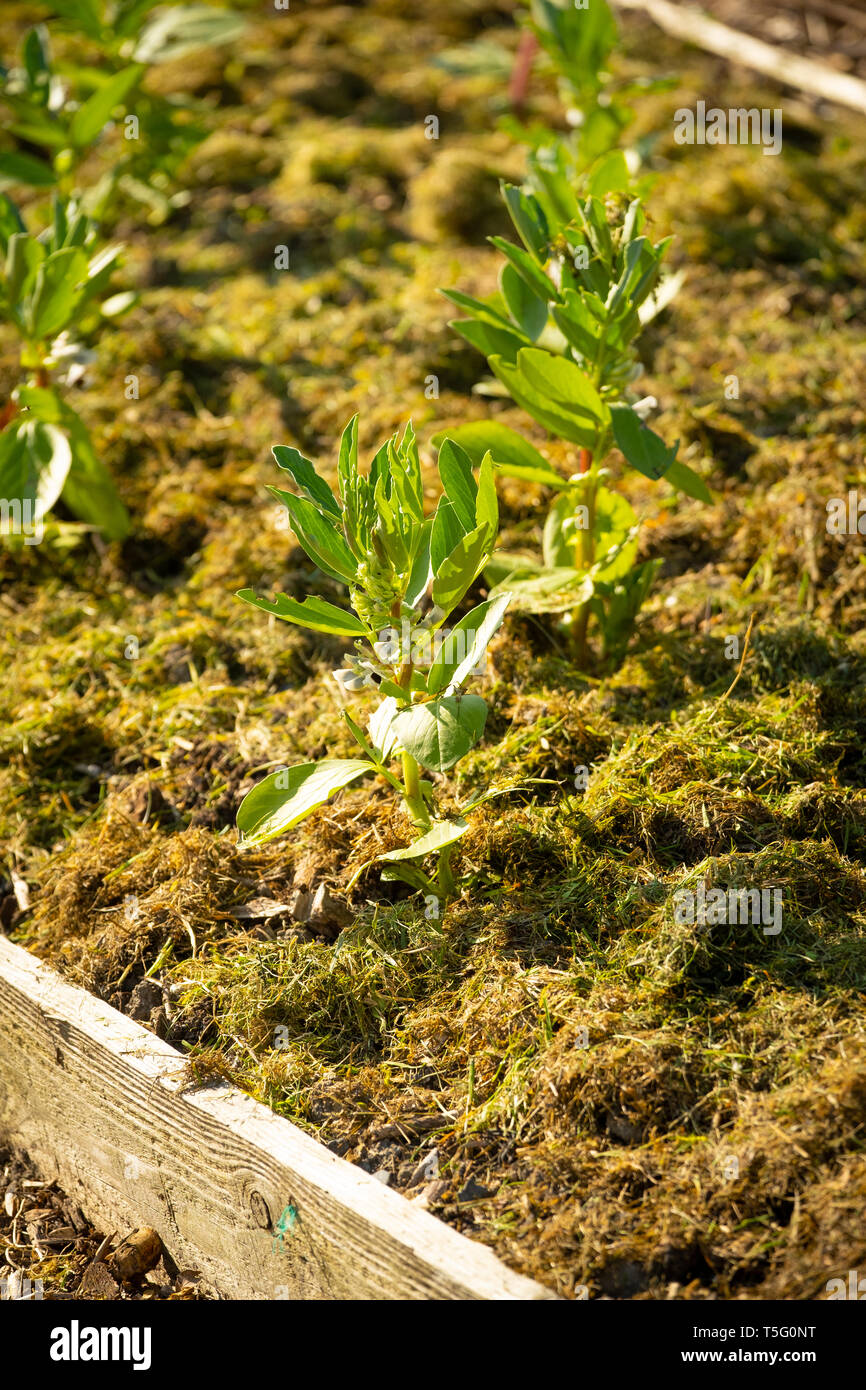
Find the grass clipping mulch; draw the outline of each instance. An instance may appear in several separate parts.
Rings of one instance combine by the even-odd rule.
[[[52,862],[28,930],[29,942],[80,982],[191,1051],[191,1080],[229,1078],[458,1228],[491,1244],[513,1266],[571,1296],[810,1298],[860,1258],[866,1068],[862,987],[866,974],[866,794],[826,774],[828,750],[866,716],[856,668],[846,701],[836,672],[784,694],[762,690],[741,702],[697,701],[664,722],[625,728],[612,720],[607,690],[502,703],[512,731],[499,753],[544,780],[540,799],[512,792],[478,813],[461,852],[475,886],[439,920],[414,898],[388,898],[374,875],[362,876],[349,895],[350,926],[320,935],[292,921],[291,892],[325,880],[339,895],[363,856],[346,853],[353,842],[399,843],[402,822],[379,791],[355,793],[320,813],[284,844],[244,854],[231,834],[132,821],[129,794]],[[783,930],[768,936],[759,924],[701,926],[675,921],[673,893],[700,883],[707,889],[757,885],[782,895]],[[597,759],[587,792],[570,794],[560,779],[592,747]],[[629,699],[635,665],[609,685]],[[147,984],[153,1010],[135,1013]],[[640,679],[650,687],[651,658]]]

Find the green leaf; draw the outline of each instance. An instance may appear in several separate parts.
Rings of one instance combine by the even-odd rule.
[[[246,26],[243,18],[229,11],[215,9],[207,5],[175,6],[166,9],[148,23],[138,40],[133,56],[136,63],[160,63],[179,58],[203,46],[230,41],[240,36]]]
[[[443,493],[439,499],[432,523],[430,542],[430,562],[432,574],[435,578],[445,561],[456,549],[465,535],[453,505]]]
[[[474,522],[479,527],[486,527],[492,539],[498,534],[499,517],[498,500],[496,491],[492,458],[488,452],[482,460],[479,473]]]
[[[543,210],[537,198],[526,194],[516,186],[502,183],[501,192],[514,225],[529,252],[539,260],[544,258],[549,238],[549,227]]]
[[[595,548],[595,563],[593,567],[594,583],[609,583],[622,578],[632,567],[636,559],[638,547],[636,513],[626,498],[607,488],[599,487],[596,496],[594,524]]]
[[[315,596],[299,601],[280,593],[273,601],[258,597],[252,589],[245,589],[237,592],[236,597],[263,611],[310,630],[350,637],[364,637],[368,635],[365,627],[355,615]]]
[[[313,463],[292,446],[273,446],[272,452],[279,467],[290,473],[296,484],[302,492],[320,511],[328,514],[338,521],[341,517],[341,509],[330,486],[319,476]]]
[[[664,475],[665,481],[675,488],[696,500],[712,505],[714,500],[711,491],[703,479],[693,470],[681,460],[674,460],[667,469]]]
[[[21,184],[36,187],[51,187],[57,182],[57,177],[51,167],[42,160],[27,154],[16,152],[0,152],[0,184],[7,185]]]
[[[37,25],[26,33],[22,49],[24,63],[31,88],[47,88],[50,72],[50,53],[48,43],[48,35],[43,25]]]
[[[101,9],[100,0],[50,0],[50,9],[55,13],[71,21],[74,28],[93,39],[100,40],[102,36]]]
[[[467,312],[474,318],[498,328],[514,333],[514,326],[508,317],[489,301],[483,301],[455,290],[441,290],[440,293],[450,301]]]
[[[456,546],[438,568],[435,574],[432,591],[433,601],[446,615],[451,612],[483,569],[494,542],[487,526],[482,526],[462,537]]]
[[[7,194],[0,194],[0,246],[5,255],[10,239],[15,233],[26,233],[25,227],[18,210],[15,204]]]
[[[508,330],[475,319],[449,320],[449,326],[464,338],[483,355],[489,358],[494,354],[503,356],[506,360],[514,361],[519,350],[529,344],[529,339],[512,328]]]
[[[38,269],[29,307],[28,322],[29,334],[35,339],[55,337],[70,320],[81,297],[87,275],[88,257],[80,247],[66,247],[49,255]]]
[[[631,180],[625,157],[621,150],[613,150],[596,161],[590,172],[587,185],[587,192],[593,197],[602,199],[610,192],[628,192]]]
[[[35,280],[37,271],[46,258],[46,250],[43,244],[25,232],[14,232],[8,240],[5,269],[6,291],[11,306],[15,309],[27,298]]]
[[[502,253],[539,299],[546,303],[554,297],[556,292],[552,282],[528,252],[501,237],[495,236],[489,239]]]
[[[377,857],[377,862],[388,861],[392,862],[417,859],[439,851],[461,838],[471,826],[464,819],[436,821],[427,832],[409,846],[387,852]]]
[[[472,461],[462,447],[446,435],[438,453],[438,468],[444,491],[453,508],[464,533],[472,531],[476,525],[476,508],[477,488],[472,469]]]
[[[516,402],[539,423],[556,435],[585,447],[595,447],[597,431],[595,427],[571,414],[562,406],[541,395],[528,381],[515,363],[511,363],[499,356],[493,356],[489,359],[492,370],[505,385]]]
[[[452,683],[457,686],[461,685],[477,666],[491,639],[501,624],[510,596],[507,592],[494,599],[488,600],[474,608],[457,623],[442,643],[438,654],[428,674],[427,687],[429,694],[435,695]]]
[[[482,736],[487,716],[487,707],[483,699],[473,694],[441,698],[400,711],[393,719],[392,726],[403,748],[428,770],[443,772],[450,768],[474,746]]]
[[[36,419],[13,421],[0,435],[0,496],[6,502],[30,502],[31,516],[21,518],[26,523],[42,519],[59,497],[69,470],[72,456],[69,441],[65,433],[55,426]]]
[[[611,581],[625,573],[635,561],[637,550],[637,538],[631,534],[637,524],[636,514],[627,499],[600,485],[596,490],[593,521],[594,555],[593,576],[595,580]],[[578,548],[581,532],[579,523],[585,516],[578,510],[585,500],[583,487],[578,482],[570,494],[558,496],[546,519],[543,537],[543,557],[548,568],[579,566]]]
[[[397,700],[391,696],[387,696],[368,720],[368,729],[375,751],[382,763],[396,754],[398,746],[398,738],[391,725],[398,708]]]
[[[582,414],[599,423],[603,423],[605,419],[605,406],[587,374],[567,358],[547,352],[538,348],[524,349],[518,354],[518,367],[534,390],[548,397],[556,403],[567,406],[569,410]]]
[[[467,452],[474,466],[478,466],[487,452],[492,454],[496,467],[507,462],[550,471],[550,466],[539,451],[512,428],[497,421],[481,421],[458,426],[447,431],[447,437],[459,444]],[[433,436],[432,444],[438,447],[446,436],[444,431]]]
[[[126,508],[120,498],[108,469],[95,453],[89,434],[82,420],[71,408],[60,403],[60,415],[63,426],[69,436],[72,449],[72,463],[62,491],[62,500],[73,514],[89,524],[98,527],[107,540],[122,540],[130,531],[130,519]]]
[[[375,770],[367,760],[326,760],[308,763],[272,773],[249,792],[242,802],[237,814],[237,824],[245,846],[263,844],[277,837],[299,823],[327,801],[334,792],[348,785],[359,777]]]
[[[547,323],[548,317],[548,309],[546,300],[542,300],[527,284],[525,280],[510,263],[501,268],[500,279],[501,292],[515,324],[534,342],[540,335]]]
[[[382,765],[385,761],[384,757],[380,755],[379,750],[370,743],[360,726],[354,721],[348,711],[343,709],[342,716],[356,741],[370,762],[395,790],[402,794],[404,789],[401,783]]]
[[[341,582],[352,584],[357,580],[357,563],[341,532],[337,531],[332,521],[307,499],[269,485],[268,490],[287,507],[291,527],[301,546],[322,571]]]
[[[523,566],[509,574],[491,592],[491,597],[498,597],[506,592],[510,594],[512,607],[517,611],[539,613],[558,613],[570,611],[591,597],[593,590],[592,578],[587,574],[570,566],[544,570],[539,566]]]
[[[115,107],[119,105],[136,85],[145,69],[141,64],[133,64],[117,72],[86,100],[75,113],[70,124],[69,134],[72,145],[79,148],[89,145],[99,134],[110,119]]]
[[[629,463],[647,477],[657,480],[666,474],[677,453],[678,443],[669,448],[658,435],[642,422],[631,406],[624,404],[614,404],[610,408],[614,437],[617,445]]]
[[[434,518],[428,517],[417,530],[415,548],[405,594],[405,601],[410,607],[414,607],[426,593],[432,574],[431,552],[432,532]],[[443,555],[449,551],[445,550]]]

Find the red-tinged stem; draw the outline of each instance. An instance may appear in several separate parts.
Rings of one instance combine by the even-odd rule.
[[[509,85],[509,102],[515,114],[520,114],[526,101],[531,73],[538,42],[536,37],[530,30],[524,30],[521,34]]]

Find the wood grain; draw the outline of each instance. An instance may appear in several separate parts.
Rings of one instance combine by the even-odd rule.
[[[784,84],[797,87],[811,95],[866,113],[866,83],[855,76],[840,72],[826,65],[773,46],[709,18],[691,6],[675,4],[668,0],[613,0],[619,8],[643,11],[668,33],[736,63],[741,64],[767,75]]]
[[[487,1248],[463,1236],[338,1157],[297,1128],[225,1082],[189,1090],[185,1060],[173,1048],[115,1010],[67,982],[27,952],[0,937],[0,1138],[26,1151],[49,1179],[55,1177],[95,1224],[122,1232],[137,1226],[155,1226],[180,1269],[197,1269],[214,1292],[232,1299],[528,1300],[556,1298],[549,1290],[508,1270]]]

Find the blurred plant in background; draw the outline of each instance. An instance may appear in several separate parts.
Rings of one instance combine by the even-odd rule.
[[[73,201],[54,196],[52,222],[37,237],[28,232],[16,206],[8,196],[0,194],[0,311],[19,337],[22,380],[0,415],[0,492],[7,509],[1,534],[13,534],[25,511],[30,521],[40,523],[59,497],[80,520],[98,527],[109,539],[121,539],[129,530],[129,519],[108,472],[95,453],[85,424],[64,398],[64,389],[79,382],[95,354],[85,345],[97,336],[102,321],[122,313],[136,297],[130,292],[107,296],[108,283],[121,248],[117,245],[100,248],[94,224]]]
[[[0,69],[0,101],[13,117],[5,129],[16,139],[18,149],[0,152],[0,183],[76,191],[79,165],[96,143],[111,141],[109,166],[83,195],[84,210],[102,220],[117,189],[149,208],[149,221],[161,222],[170,214],[173,198],[184,197],[173,185],[180,164],[207,133],[201,105],[186,98],[168,98],[149,93],[142,84],[149,67],[237,37],[245,22],[233,12],[200,5],[162,7],[154,16],[157,0],[50,0],[61,32],[85,41],[93,50],[92,60],[82,64],[55,61],[47,26],[41,23],[25,33],[18,63]],[[119,110],[123,113],[119,129],[111,120]]]
[[[107,539],[120,539],[129,532],[129,517],[77,411],[65,399],[65,388],[82,383],[101,325],[129,309],[137,297],[132,292],[108,293],[108,284],[122,247],[100,245],[98,225],[114,206],[119,190],[149,208],[149,222],[163,221],[184,193],[172,192],[172,181],[180,163],[206,133],[187,101],[175,102],[148,94],[141,85],[149,66],[238,36],[244,21],[232,12],[199,5],[156,8],[155,0],[50,0],[60,31],[92,46],[93,60],[83,64],[55,61],[46,24],[25,31],[18,62],[0,68],[0,102],[11,118],[4,129],[16,148],[0,150],[0,187],[25,188],[38,213],[40,194],[53,189],[50,221],[37,233],[29,232],[18,206],[7,193],[0,194],[0,313],[19,338],[21,381],[0,411],[0,533],[8,542],[41,524],[59,498],[86,525],[98,528]],[[97,146],[108,156],[95,183],[80,187],[82,165]],[[75,539],[75,527],[66,529],[67,538]],[[122,112],[122,132],[114,123]]]

